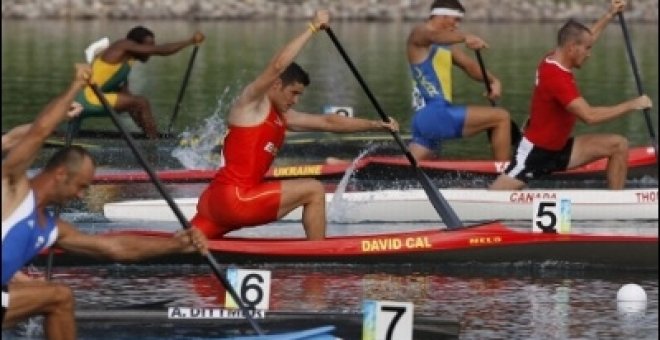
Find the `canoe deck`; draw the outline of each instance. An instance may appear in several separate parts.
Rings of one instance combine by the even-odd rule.
[[[571,220],[577,221],[592,220],[658,220],[658,189],[630,189],[613,191],[605,189],[591,190],[550,190],[497,191],[481,189],[445,189],[439,190],[463,221],[502,220],[532,220],[534,201],[539,199],[547,201],[567,198],[571,200]],[[326,201],[328,216],[331,221],[339,223],[387,222],[434,222],[440,219],[423,190],[379,190],[381,191],[353,192],[337,194],[326,194]],[[105,217],[111,220],[176,221],[174,214],[164,200],[130,200],[108,203],[103,206]],[[196,212],[197,197],[193,198],[181,198],[174,200],[188,219],[192,218]],[[282,221],[301,221],[303,209],[299,208],[283,217]]]

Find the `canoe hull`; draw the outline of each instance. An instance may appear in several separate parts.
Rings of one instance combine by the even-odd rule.
[[[308,241],[299,238],[277,239],[231,238],[209,241],[210,249],[222,263],[313,263],[368,264],[407,264],[443,266],[443,265],[477,267],[481,265],[501,264],[514,267],[525,267],[531,265],[556,266],[584,269],[591,268],[615,268],[619,270],[658,271],[658,236],[614,236],[583,234],[557,234],[517,231],[498,222],[492,222],[453,230],[436,229],[413,232],[331,237],[321,241]],[[201,261],[200,256],[171,256],[166,258],[155,259],[157,263]],[[169,236],[171,233],[142,231],[123,231],[118,234],[154,236]],[[58,264],[66,263],[58,259]]]

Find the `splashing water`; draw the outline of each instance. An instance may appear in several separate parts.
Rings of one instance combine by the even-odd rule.
[[[43,324],[44,320],[43,316],[34,316],[18,324],[15,328],[2,331],[2,339],[43,339],[45,335]]]
[[[340,226],[333,226],[332,231],[338,234],[344,234],[347,232],[345,223],[350,222],[346,217],[348,211],[358,208],[354,202],[349,202],[343,198],[345,191],[350,179],[354,172],[358,162],[368,154],[378,148],[378,145],[370,143],[352,162],[345,172],[336,189],[331,200],[328,204],[327,209],[327,218],[329,222],[342,223],[344,224]]]
[[[231,102],[227,100],[228,95],[230,91],[230,87],[226,87],[219,99],[215,110],[213,114],[205,119],[202,125],[195,128],[185,130],[179,135],[180,141],[179,146],[173,149],[171,155],[175,158],[187,169],[216,169],[220,164],[220,153],[217,149],[226,132],[226,125],[222,116],[231,106]]]

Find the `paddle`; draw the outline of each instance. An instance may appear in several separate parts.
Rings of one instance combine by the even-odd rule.
[[[189,229],[192,227],[170,195],[165,189],[163,185],[152,168],[147,162],[132,137],[123,125],[120,123],[118,115],[110,105],[105,97],[96,84],[90,84],[91,88],[102,104],[116,126],[121,132],[127,143],[140,164],[146,171],[159,192],[168,204],[184,229]],[[213,256],[209,253],[204,257],[215,275],[230,294],[239,307],[241,311],[249,322],[256,333],[263,335],[264,333],[252,317],[240,298],[227,279],[220,271],[219,265]]]
[[[644,94],[644,92],[634,52],[631,45],[631,40],[629,36],[628,30],[624,18],[623,13],[619,11],[618,16],[624,37],[625,42],[628,55],[632,68],[636,84],[637,89],[640,96]],[[655,153],[656,157],[656,162],[658,159],[658,143],[657,138],[650,115],[650,108],[643,109],[643,111],[647,127],[651,138]]]
[[[54,251],[53,247],[50,247],[48,253],[46,272],[46,281],[50,281],[52,277],[52,270],[54,258]],[[67,128],[65,139],[65,143],[64,147],[67,148],[71,146],[73,138],[74,130],[74,125],[73,120],[68,121]],[[61,211],[61,207],[59,204],[55,209],[55,215],[59,217]]]
[[[488,95],[492,90],[487,74],[485,66],[480,50],[475,50],[475,52],[479,65],[486,89]],[[512,120],[510,120],[511,125],[510,129],[511,137],[511,145],[515,146],[519,143],[522,138],[521,134],[520,129],[516,123]],[[493,99],[489,98],[488,99],[492,107],[496,107],[498,105]],[[489,140],[493,141],[492,140],[492,129],[489,129],[487,132]]]
[[[417,177],[433,206],[449,229],[462,227],[462,223],[454,211],[439,191],[434,185],[428,176],[418,165],[416,160],[405,145],[397,132],[390,131],[395,140],[416,172]],[[389,122],[389,119],[366,84],[362,77],[338,40],[330,27],[325,27],[325,30],[335,46],[349,67],[363,89],[376,109],[381,118],[385,122]]]
[[[172,133],[173,125],[178,113],[180,106],[191,72],[193,64],[199,48],[196,44],[190,57],[186,72],[183,81],[182,85],[180,89],[176,103],[167,129],[167,133],[171,135]]]

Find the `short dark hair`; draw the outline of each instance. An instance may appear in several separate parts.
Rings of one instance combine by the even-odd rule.
[[[143,43],[146,38],[150,36],[150,37],[154,38],[155,36],[153,32],[147,28],[142,26],[136,26],[131,29],[128,33],[126,37],[128,39],[140,44]]]
[[[303,84],[304,86],[308,86],[310,84],[310,80],[309,76],[307,72],[303,70],[301,66],[294,62],[293,62],[280,74],[280,78],[283,86],[287,86],[296,82]]]
[[[557,36],[557,43],[560,47],[565,45],[569,42],[576,41],[580,42],[580,38],[581,38],[584,32],[591,33],[590,29],[584,25],[570,18],[560,29]]]
[[[44,167],[44,171],[49,171],[64,165],[67,167],[69,174],[78,172],[85,158],[89,158],[92,162],[93,166],[96,167],[96,162],[89,152],[81,146],[74,145],[62,148],[55,153],[48,161]]]
[[[464,13],[465,9],[459,1],[460,0],[435,0],[432,4],[430,8],[432,10],[435,8],[446,8],[458,10]]]

